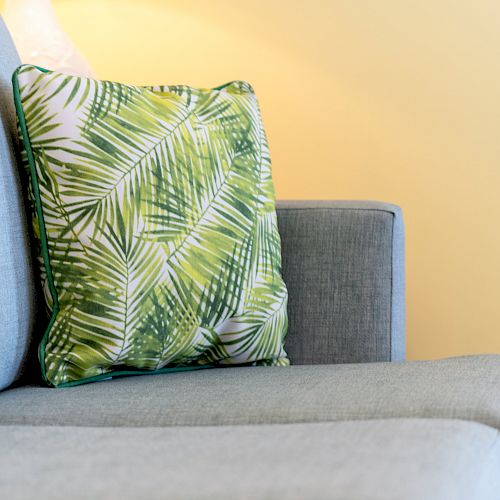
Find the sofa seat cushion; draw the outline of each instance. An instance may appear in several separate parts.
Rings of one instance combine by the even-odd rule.
[[[0,497],[12,500],[30,498],[72,499],[101,498],[121,500],[143,498],[154,499],[177,498],[202,499],[313,499],[430,500],[482,500],[498,498],[500,455],[498,431],[484,425],[456,420],[402,419],[309,424],[215,427],[142,428],[14,426],[0,426],[0,439],[2,443]]]
[[[10,389],[0,394],[0,424],[92,426],[154,426],[300,423],[358,419],[412,417],[453,418],[476,421],[500,429],[500,356],[486,355],[417,362],[277,367],[216,368],[197,371],[124,378],[81,386],[61,389],[27,386]]]

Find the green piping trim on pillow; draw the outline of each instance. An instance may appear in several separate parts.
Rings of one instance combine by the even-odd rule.
[[[16,69],[12,77],[15,107],[19,122],[19,126],[23,142],[27,156],[33,193],[35,200],[35,208],[39,225],[42,256],[46,270],[50,293],[53,301],[53,305],[52,312],[49,324],[46,329],[39,347],[38,354],[41,367],[42,377],[47,384],[51,385],[46,376],[45,364],[44,359],[45,348],[49,333],[56,319],[59,309],[59,305],[58,298],[54,283],[48,250],[48,246],[40,194],[38,183],[36,170],[33,153],[27,129],[24,111],[22,107],[19,89],[18,73],[24,65]],[[49,70],[38,68],[45,73]]]
[[[46,270],[50,293],[54,303],[49,323],[45,331],[38,349],[38,355],[41,368],[42,378],[47,385],[60,388],[71,387],[116,377],[120,377],[147,374],[151,375],[156,374],[190,371],[213,368],[213,365],[200,365],[171,367],[154,370],[118,370],[95,376],[80,379],[76,381],[63,383],[56,386],[49,381],[46,374],[45,359],[45,350],[49,334],[59,312],[59,304],[51,267],[44,219],[35,163],[27,128],[19,90],[18,73],[26,65],[22,65],[13,72],[12,79],[15,107],[19,122],[19,126],[28,161],[37,217],[39,226],[42,256]],[[45,73],[50,73],[50,70],[36,66],[36,68]]]
[[[101,381],[106,379],[142,375],[155,375],[159,374],[192,371],[211,368],[215,367],[212,365],[200,365],[196,366],[192,366],[164,368],[152,371],[152,370],[128,370],[119,371],[119,370],[100,375],[89,377],[75,381],[67,382],[57,385],[56,388],[64,388],[77,386],[86,383]]]

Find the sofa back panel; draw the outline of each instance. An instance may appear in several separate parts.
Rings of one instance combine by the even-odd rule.
[[[404,235],[401,210],[396,206],[380,202],[364,201],[282,201],[277,204],[278,223],[282,242],[283,266],[283,277],[289,292],[289,328],[285,348],[293,364],[356,363],[403,360],[405,355]]]
[[[11,78],[13,72],[20,63],[19,58],[4,23],[0,17],[0,390],[7,387],[20,377],[26,367],[30,347],[35,316],[35,297],[31,253],[28,234],[24,199],[16,160],[17,140],[15,111],[13,102]]]

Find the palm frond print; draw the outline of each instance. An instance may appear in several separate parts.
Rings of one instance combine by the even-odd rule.
[[[27,65],[19,67],[14,76],[16,104],[32,181],[35,232],[40,238],[44,286],[52,318],[40,349],[42,368],[47,383],[57,386],[113,375],[122,371],[154,371],[176,366],[224,365],[247,363],[283,365],[288,363],[283,345],[287,327],[287,291],[281,277],[280,239],[277,228],[269,152],[254,91],[246,82],[233,82],[216,89],[196,89],[184,86],[158,87],[137,87],[70,76]]]

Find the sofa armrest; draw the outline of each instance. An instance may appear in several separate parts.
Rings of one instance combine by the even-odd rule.
[[[366,201],[277,201],[278,223],[282,241],[283,265],[283,276],[289,291],[289,330],[285,347],[293,364],[348,363],[403,360],[405,356],[404,232],[401,209],[386,203]]]

